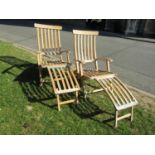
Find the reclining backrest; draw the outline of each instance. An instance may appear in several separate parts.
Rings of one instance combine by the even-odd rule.
[[[96,52],[96,36],[100,33],[97,31],[89,31],[73,30],[74,40],[74,51],[76,64],[77,72],[80,73],[80,67],[81,69],[80,61],[84,63],[84,64],[92,62],[94,62],[97,57]],[[98,64],[94,64],[96,65],[96,68],[98,68]]]
[[[47,52],[51,54],[56,55],[57,51],[59,53],[61,46],[60,34],[60,30],[62,30],[62,26],[49,25],[37,24],[35,23],[34,25],[37,30],[38,47],[38,50],[42,52],[47,53]]]

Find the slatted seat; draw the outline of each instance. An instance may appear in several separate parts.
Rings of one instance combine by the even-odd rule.
[[[80,89],[79,85],[75,76],[71,68],[70,60],[69,56],[70,50],[68,49],[62,49],[61,47],[60,34],[60,30],[63,28],[60,26],[54,26],[38,24],[35,24],[36,30],[37,28],[38,48],[37,57],[39,70],[40,82],[41,86],[43,84],[42,73],[42,69],[47,69],[49,74],[54,92],[57,98],[57,103],[59,112],[61,109],[61,105],[75,102],[78,103],[78,92]],[[66,99],[65,101],[61,101],[60,96],[61,95],[66,94],[68,93],[75,93],[75,95],[74,99]],[[66,59],[64,61],[64,52],[65,54]]]
[[[87,31],[73,30],[74,40],[74,48],[75,58],[76,72],[79,78],[83,80],[88,79],[96,80],[102,88],[91,91],[91,93],[94,92],[105,91],[111,100],[114,106],[116,111],[115,116],[115,127],[117,127],[117,123],[118,121],[128,117],[130,117],[132,122],[133,118],[133,108],[137,103],[137,101],[130,91],[125,85],[115,74],[110,71],[110,64],[112,61],[112,59],[105,57],[97,58],[96,49],[96,38],[99,33],[96,31]],[[131,113],[122,116],[118,116],[118,112],[122,110],[129,109],[127,108],[131,108]],[[83,66],[87,64],[94,64],[94,69],[85,70]],[[105,70],[99,70],[99,61],[104,62],[105,66],[104,65]],[[83,91],[84,89],[84,82],[80,82],[82,83]],[[85,91],[87,95],[89,92]]]

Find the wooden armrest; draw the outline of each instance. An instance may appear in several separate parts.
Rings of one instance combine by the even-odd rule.
[[[62,62],[63,60],[62,54],[65,53],[66,53],[66,58],[68,63],[70,63],[70,49],[61,49],[60,52]]]
[[[99,57],[101,58],[97,58],[96,61],[99,60],[107,62],[106,63],[106,71],[110,72],[110,64],[113,60],[111,58],[105,57]]]
[[[82,64],[84,64],[86,63],[80,60],[75,60],[75,62],[78,62]]]
[[[71,54],[70,53],[70,49],[61,49],[60,52],[60,54],[67,53]]]
[[[37,51],[36,53],[41,55],[45,55],[45,53],[40,51]]]
[[[106,61],[113,62],[113,59],[106,57],[98,57],[100,58],[96,58],[96,60],[101,60]]]

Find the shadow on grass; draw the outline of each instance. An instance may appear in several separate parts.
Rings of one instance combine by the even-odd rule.
[[[21,87],[23,92],[27,98],[30,103],[34,103],[37,102],[43,105],[53,109],[57,110],[56,104],[52,105],[46,102],[50,100],[55,99],[55,96],[53,92],[52,93],[51,83],[44,83],[42,87],[39,86],[38,72],[38,68],[37,65],[21,59],[15,57],[7,56],[0,56],[0,61],[4,62],[10,65],[10,67],[9,67],[4,70],[3,70],[2,74],[6,74],[5,73],[13,75],[15,77],[14,81],[17,81]],[[90,119],[98,122],[104,124],[102,123],[109,125],[107,126],[113,127],[107,123],[110,122],[114,120],[113,114],[105,111],[106,110],[101,109],[96,105],[88,98],[86,100],[82,95],[79,97],[80,103],[81,104],[70,104],[69,106],[73,111],[78,116],[83,119]],[[110,119],[102,120],[96,118],[94,117],[101,114],[104,115],[109,115]],[[64,97],[64,99],[68,99],[72,96],[68,95]],[[45,69],[44,76],[47,76],[47,73]]]
[[[114,121],[114,114],[110,112],[108,112],[102,108],[102,109],[91,101],[89,97],[85,98],[82,96],[80,96],[80,103],[78,104],[70,104],[70,107],[76,115],[77,115],[82,119],[90,119],[97,122],[108,126],[109,127],[113,128],[113,125],[109,124],[110,122]],[[98,115],[102,116],[100,117],[102,118],[97,118]],[[106,116],[108,116],[108,118],[103,118]]]
[[[10,65],[10,67],[9,67],[4,70],[3,70],[2,74],[6,73],[14,76],[15,77],[14,81],[17,81],[21,87],[23,92],[27,98],[30,103],[33,103],[38,102],[43,105],[48,106],[46,107],[53,108],[53,106],[56,110],[56,105],[52,105],[46,102],[47,101],[54,98],[54,94],[52,92],[51,86],[49,83],[45,84],[41,87],[39,86],[38,71],[37,65],[21,59],[15,57],[7,56],[0,56],[0,61],[4,62]],[[45,73],[44,76],[46,73],[45,71]]]

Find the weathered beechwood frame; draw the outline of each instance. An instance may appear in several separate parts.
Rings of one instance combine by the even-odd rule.
[[[39,70],[40,84],[41,85],[42,85],[44,81],[42,77],[42,69],[47,69],[49,74],[54,92],[57,98],[57,103],[59,112],[61,109],[61,105],[75,102],[78,103],[78,93],[80,89],[79,85],[75,76],[70,66],[70,59],[69,55],[71,50],[67,49],[65,50],[61,48],[60,31],[63,28],[60,26],[53,26],[49,25],[35,24],[35,26],[37,30],[38,48],[37,57]],[[64,94],[68,94],[69,93],[75,93],[75,99],[66,99],[65,101],[61,101],[60,96]],[[63,53],[66,53],[66,60],[64,60]]]
[[[78,75],[82,80],[82,86],[84,91],[84,81],[85,79],[89,79],[96,80],[102,88],[93,91],[90,93],[95,93],[104,90],[107,94],[111,100],[115,108],[116,113],[115,114],[115,127],[117,127],[118,121],[122,120],[122,119],[130,117],[131,121],[133,120],[133,107],[137,104],[137,100],[135,98],[129,90],[125,85],[114,73],[110,72],[110,64],[112,61],[112,59],[105,57],[97,58],[96,49],[96,38],[99,33],[98,31],[91,31],[73,30],[74,42],[74,49],[75,57],[76,71]],[[122,116],[118,116],[119,111],[120,111],[131,108],[131,112],[127,114]],[[99,70],[99,66],[98,62],[100,61],[104,61],[105,63],[105,69],[103,70]],[[90,63],[95,65],[94,69],[88,68],[90,69],[84,69],[84,65]],[[85,91],[83,92],[85,93],[89,93]]]

